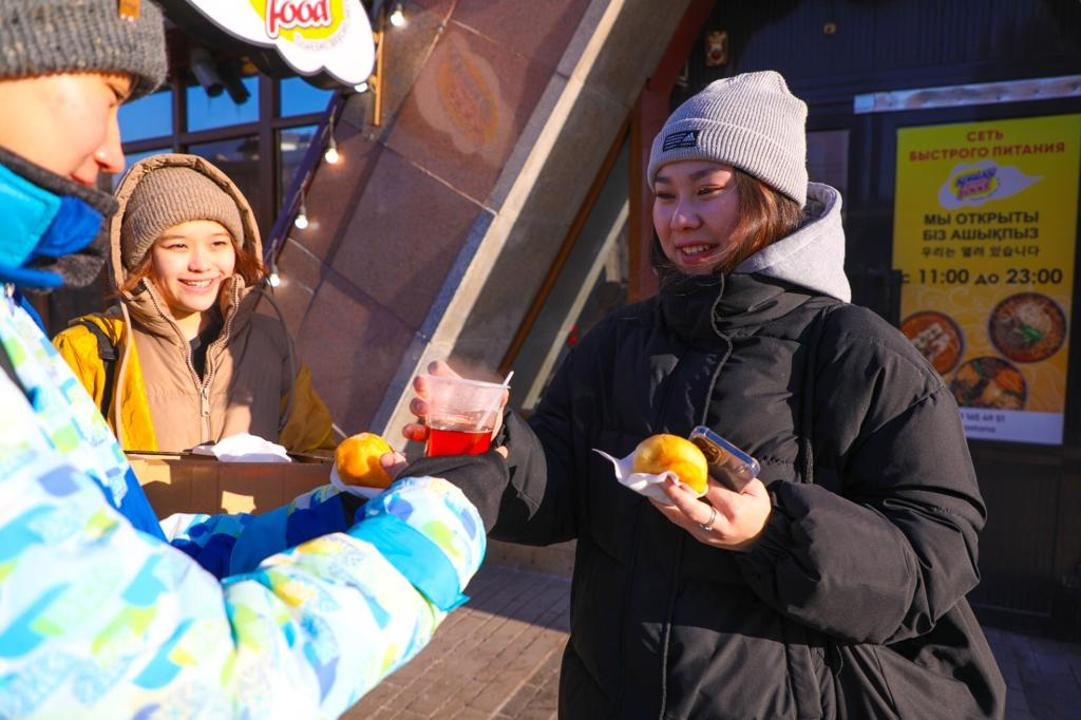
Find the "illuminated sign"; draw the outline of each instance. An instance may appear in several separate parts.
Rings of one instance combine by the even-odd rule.
[[[367,14],[359,0],[187,0],[198,11],[227,33],[254,45],[274,47],[290,67],[303,75],[313,75],[324,70],[342,83],[353,85],[366,81],[371,74],[375,58],[373,37]]]
[[[904,128],[898,131],[893,257],[894,267],[902,271],[901,329],[940,373],[960,406],[964,428],[969,438],[1061,445],[1067,400],[1066,386],[1074,279],[1079,166],[1081,162],[1081,114]]]

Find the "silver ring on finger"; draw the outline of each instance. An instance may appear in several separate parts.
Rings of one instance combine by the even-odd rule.
[[[706,533],[712,533],[714,522],[716,521],[718,513],[716,508],[710,505],[710,518],[704,523],[699,523],[698,525],[701,530]]]

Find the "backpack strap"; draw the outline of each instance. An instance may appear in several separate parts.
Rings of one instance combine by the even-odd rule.
[[[89,320],[80,319],[71,323],[84,326],[94,335],[97,341],[99,358],[102,360],[105,376],[103,393],[100,405],[100,411],[103,417],[107,418],[110,402],[112,398],[115,376],[114,369],[118,356],[117,350],[112,341],[99,325]]]

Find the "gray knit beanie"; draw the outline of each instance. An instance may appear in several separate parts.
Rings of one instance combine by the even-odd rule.
[[[71,72],[118,72],[130,74],[134,77],[132,98],[148,94],[163,82],[167,70],[163,18],[159,8],[148,0],[136,0],[125,4],[138,8],[138,19],[128,20],[121,17],[118,0],[0,0],[0,78],[25,78],[48,74]]]
[[[679,106],[671,115],[653,142],[647,174],[648,182],[652,186],[658,171],[664,164],[685,160],[706,160],[731,165],[759,179],[797,202],[801,208],[806,204],[807,185],[805,121],[807,114],[806,104],[790,92],[783,77],[774,70],[742,74],[715,81]]]
[[[209,220],[219,222],[230,234],[238,247],[245,245],[240,212],[234,198],[211,178],[196,170],[185,167],[165,167],[147,172],[139,181],[124,208],[120,235],[122,264],[129,272],[138,267],[157,238],[168,228],[188,221]]]

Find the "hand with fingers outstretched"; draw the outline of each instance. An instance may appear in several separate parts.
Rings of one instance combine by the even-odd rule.
[[[722,549],[735,550],[745,550],[753,544],[762,532],[772,511],[771,499],[767,490],[760,480],[754,479],[745,486],[741,492],[735,492],[710,477],[706,494],[699,498],[671,479],[666,480],[663,490],[673,504],[669,505],[650,499],[654,506],[672,522],[685,530],[701,543]]]
[[[458,378],[462,376],[454,370],[444,361],[433,361],[427,365],[427,374],[417,375],[413,381],[413,388],[416,395],[410,402],[410,411],[417,417],[417,422],[406,424],[402,429],[402,433],[405,438],[412,441],[423,443],[428,440],[429,430],[427,423],[428,405],[426,400],[428,396],[427,376],[437,376]],[[509,399],[509,392],[505,392],[500,400],[499,410],[496,414],[495,423],[492,433],[493,438],[498,434],[502,424],[502,413]],[[504,457],[509,454],[504,447],[492,448]]]

